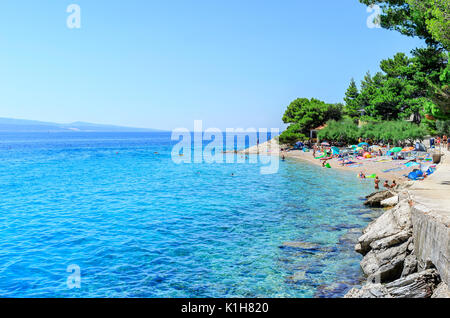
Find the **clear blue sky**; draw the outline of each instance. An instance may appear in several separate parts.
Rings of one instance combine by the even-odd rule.
[[[83,121],[163,129],[182,127],[192,128],[194,119],[203,119],[205,127],[283,127],[281,118],[287,105],[297,97],[315,97],[328,102],[341,102],[351,76],[359,81],[367,70],[377,72],[379,61],[400,51],[407,52],[423,43],[418,40],[405,37],[393,31],[367,28],[367,8],[356,0],[285,0],[281,1],[247,0],[180,0],[176,1],[128,0],[16,0],[2,2],[0,13],[0,117],[8,117],[59,122]],[[81,5],[81,29],[68,29],[66,7],[73,3]]]

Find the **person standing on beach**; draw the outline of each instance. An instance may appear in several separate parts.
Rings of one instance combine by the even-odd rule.
[[[444,135],[442,139],[443,141],[443,147],[446,148],[447,148],[448,143],[448,139],[447,135]]]
[[[379,184],[380,180],[377,175],[374,181],[375,185],[375,190],[379,190]]]

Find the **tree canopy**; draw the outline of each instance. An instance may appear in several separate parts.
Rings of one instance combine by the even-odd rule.
[[[328,104],[317,99],[298,98],[288,105],[283,117],[283,122],[290,125],[286,131],[281,134],[280,139],[281,143],[292,143],[298,140],[306,138],[312,129],[324,124],[329,120],[333,119],[336,120],[340,120],[342,116],[342,112],[343,104]]]
[[[344,99],[346,103],[345,108],[347,114],[353,117],[358,116],[356,109],[364,109],[364,115],[375,119],[386,120],[409,119],[412,115],[415,123],[420,123],[424,115],[432,112],[443,117],[447,116],[450,101],[448,94],[448,54],[443,53],[441,49],[433,47],[415,49],[410,57],[403,53],[398,53],[393,57],[380,62],[381,71],[373,76],[368,72],[362,81],[360,92],[352,79]]]
[[[369,139],[375,142],[381,142],[395,144],[405,143],[406,142],[411,144],[418,140],[423,140],[427,133],[426,127],[405,121],[393,121],[373,122],[359,127],[351,119],[345,119],[339,122],[331,120],[327,123],[327,127],[319,132],[319,138],[322,140],[334,141],[350,143],[356,143],[359,138]]]
[[[390,30],[395,30],[407,36],[418,37],[425,40],[427,47],[414,49],[410,55],[399,53],[380,62],[381,71],[373,75],[368,71],[359,85],[352,78],[345,94],[344,100],[345,104],[328,104],[319,100],[302,98],[294,100],[288,107],[283,117],[284,122],[290,124],[288,128],[280,137],[280,141],[292,143],[307,137],[310,130],[327,122],[328,127],[320,132],[321,138],[349,142],[355,139],[356,133],[366,138],[396,142],[423,138],[427,130],[432,133],[444,131],[448,121],[450,121],[450,68],[448,63],[450,39],[450,0],[358,0],[363,4],[381,6],[382,14],[380,18],[381,26]],[[360,128],[356,125],[356,119],[363,123],[368,123]]]
[[[413,12],[419,12],[421,16],[425,21],[426,29],[430,33],[433,40],[441,44],[448,51],[450,47],[450,0],[405,0]]]
[[[432,35],[427,26],[427,13],[422,8],[415,5],[411,6],[409,2],[414,2],[407,0],[360,0],[360,2],[369,6],[374,5],[380,6],[383,12],[380,18],[381,26],[386,29],[399,31],[401,33],[408,36],[416,36],[425,40],[427,44],[432,45],[440,44]],[[420,2],[424,0],[416,0]],[[445,2],[446,0],[441,0]]]

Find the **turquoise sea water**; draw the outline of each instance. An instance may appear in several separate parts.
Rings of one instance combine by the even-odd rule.
[[[354,175],[290,160],[280,163],[279,173],[262,176],[258,164],[199,164],[175,165],[170,156],[173,143],[166,133],[132,134],[69,133],[39,134],[2,134],[0,138],[0,296],[5,297],[340,297],[361,278],[359,266],[360,257],[353,251],[353,245],[360,229],[369,223],[367,215],[371,211],[363,208],[361,198],[371,190],[371,183],[361,183]],[[67,267],[73,264],[79,266],[81,273],[81,288],[69,289]],[[285,242],[298,242],[293,247]]]

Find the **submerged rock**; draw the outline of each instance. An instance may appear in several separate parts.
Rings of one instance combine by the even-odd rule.
[[[289,280],[293,282],[296,282],[304,280],[306,277],[306,272],[304,271],[298,271],[300,272],[295,272],[293,275],[288,277]]]
[[[317,244],[306,242],[283,242],[281,248],[286,247],[294,248],[307,249],[318,249],[320,246]]]

